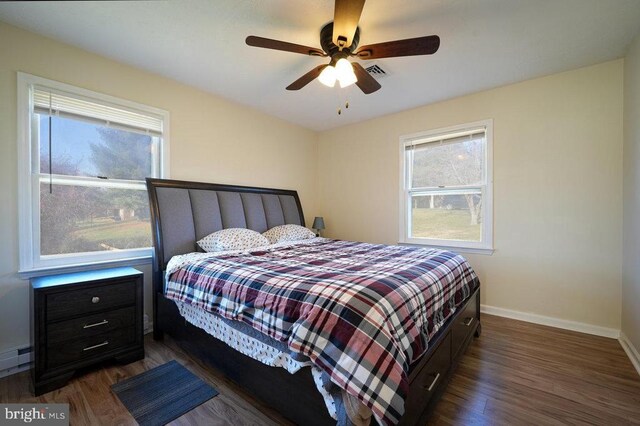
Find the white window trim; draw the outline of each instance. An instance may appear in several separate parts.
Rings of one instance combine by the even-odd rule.
[[[34,228],[39,223],[38,210],[32,208],[38,200],[33,199],[39,192],[33,188],[32,171],[33,166],[32,155],[32,146],[30,122],[31,101],[30,90],[33,85],[39,85],[108,103],[156,115],[163,119],[163,132],[160,150],[161,178],[168,178],[170,174],[169,114],[167,111],[111,96],[24,73],[17,72],[17,143],[18,165],[18,201],[19,275],[23,278],[45,274],[49,271],[61,272],[92,267],[134,262],[138,263],[152,257],[152,248],[144,248],[118,251],[85,253],[52,256],[44,261],[40,259],[39,241],[34,241],[34,235],[40,235]]]
[[[490,254],[494,252],[493,241],[493,119],[488,119],[475,122],[437,129],[401,136],[399,146],[399,168],[400,172],[399,187],[399,244],[407,245],[428,246],[437,248],[452,249],[464,252]],[[490,220],[483,221],[481,242],[443,240],[423,238],[410,238],[408,233],[409,191],[406,185],[406,172],[405,147],[417,140],[427,139],[480,127],[484,127],[486,132],[486,190],[483,194],[482,217]]]

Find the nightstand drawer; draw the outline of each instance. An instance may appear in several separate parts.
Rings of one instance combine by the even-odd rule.
[[[32,340],[34,355],[34,367],[32,371],[33,388],[36,396],[64,386],[77,370],[111,359],[126,363],[144,358],[143,323],[143,273],[131,267],[116,267],[38,277],[31,280]]]
[[[63,292],[48,294],[46,300],[46,309],[47,321],[66,318],[79,315],[96,312],[116,307],[130,305],[134,303],[136,299],[135,289],[135,283],[131,281],[120,283],[82,288]]]
[[[135,321],[135,306],[114,310],[65,321],[47,324],[47,328],[48,344],[53,344],[70,340],[82,339],[121,328],[134,325]]]
[[[53,368],[85,359],[94,358],[99,358],[110,352],[134,343],[136,338],[136,331],[135,327],[127,327],[109,332],[99,334],[91,337],[55,344],[47,345],[48,356],[47,363],[47,368]]]

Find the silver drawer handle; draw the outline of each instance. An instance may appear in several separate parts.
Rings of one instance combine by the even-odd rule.
[[[440,377],[440,373],[437,373],[437,374],[434,379],[430,385],[427,389],[427,392],[431,392],[434,387],[438,381]]]
[[[103,320],[103,321],[92,324],[85,324],[83,327],[83,329],[86,329],[91,328],[97,326],[105,325],[109,323],[109,321],[107,320]]]
[[[96,296],[95,296],[93,297],[92,297],[91,301],[94,305],[95,304],[100,302],[100,298]]]
[[[463,323],[465,326],[470,326],[473,322],[474,318],[473,317],[469,317],[468,318],[467,317]]]
[[[84,348],[83,351],[87,351],[91,350],[104,346],[108,345],[109,343],[110,342],[106,341],[105,342],[95,345]]]

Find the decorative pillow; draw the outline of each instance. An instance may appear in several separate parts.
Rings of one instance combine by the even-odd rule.
[[[314,232],[307,228],[299,225],[291,224],[287,224],[274,227],[263,233],[262,235],[266,237],[269,241],[272,244],[289,241],[295,241],[313,238],[316,236]]]
[[[233,250],[246,250],[251,248],[269,245],[269,240],[261,234],[250,229],[240,228],[228,228],[210,234],[196,242],[201,248],[207,252],[213,252]]]

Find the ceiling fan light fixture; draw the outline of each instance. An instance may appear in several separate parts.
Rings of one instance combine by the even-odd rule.
[[[354,73],[350,75],[344,76],[338,79],[341,88],[344,88],[349,86],[357,82],[357,78]]]
[[[340,58],[337,62],[335,67],[338,80],[342,89],[353,84],[357,82],[357,78],[354,71],[351,63],[345,58]]]
[[[331,65],[327,65],[322,71],[318,77],[318,80],[323,84],[328,87],[334,87],[336,80],[338,77],[337,72],[335,67]]]
[[[334,15],[334,20],[324,25],[320,31],[320,41],[321,49],[278,40],[255,36],[249,36],[245,39],[246,45],[312,56],[326,57],[330,58],[329,64],[318,65],[287,86],[286,90],[299,90],[318,78],[323,85],[334,88],[337,79],[340,83],[340,87],[345,88],[355,83],[364,94],[371,94],[382,88],[379,82],[358,62],[349,62],[346,58],[353,57],[364,60],[424,55],[430,55],[438,51],[440,44],[440,38],[436,35],[425,36],[366,45],[360,45],[360,30],[358,26],[363,8],[366,0],[335,0]]]

